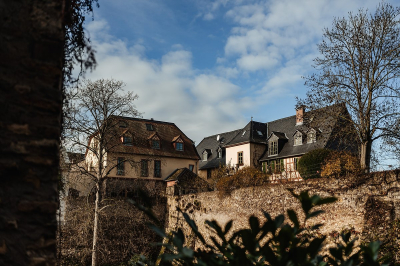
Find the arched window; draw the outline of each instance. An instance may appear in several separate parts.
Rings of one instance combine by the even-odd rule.
[[[204,151],[203,154],[203,161],[207,161],[208,159],[208,155],[207,151]]]
[[[300,145],[304,144],[302,143],[303,141],[303,136],[301,132],[297,132],[294,136],[294,146]]]
[[[307,134],[307,143],[312,143],[316,142],[316,131],[313,129],[311,129]]]

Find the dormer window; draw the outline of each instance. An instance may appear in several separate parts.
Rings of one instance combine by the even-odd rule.
[[[207,151],[204,151],[203,154],[203,161],[207,161],[208,159],[208,155]]]
[[[297,132],[294,136],[294,146],[302,145],[303,137],[301,132]]]
[[[133,140],[132,136],[126,135],[125,135],[121,138],[123,138],[123,141],[122,141],[125,146],[132,146],[133,144]]]
[[[155,149],[160,149],[160,141],[158,140],[152,140],[152,148]]]
[[[147,131],[154,131],[153,125],[151,124],[146,124],[146,127]]]
[[[217,158],[222,158],[222,148],[218,148],[217,151]]]
[[[184,149],[184,144],[182,139],[180,135],[176,136],[172,141],[172,142],[174,146],[175,150],[179,151],[183,151]]]
[[[278,153],[278,142],[277,140],[275,141],[270,141],[269,144],[269,155],[277,155]]]
[[[177,142],[176,145],[176,150],[179,151],[183,151],[184,147],[183,148],[183,143]]]
[[[316,131],[313,129],[311,129],[307,134],[307,143],[312,143],[316,142]]]

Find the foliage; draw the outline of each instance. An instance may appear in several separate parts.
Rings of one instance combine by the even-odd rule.
[[[343,117],[349,126],[356,131],[360,150],[360,164],[363,169],[369,170],[373,141],[383,137],[386,141],[398,134],[398,122],[400,118],[400,113],[398,107],[400,103],[400,89],[398,85],[400,74],[399,64],[400,60],[400,7],[394,7],[389,3],[381,2],[374,13],[361,9],[355,14],[350,12],[347,18],[335,18],[330,29],[324,29],[323,40],[318,46],[321,56],[314,60],[314,66],[318,72],[306,78],[306,84],[310,89],[305,100],[298,103],[314,110],[337,103],[345,104],[349,113],[349,118]]]
[[[88,69],[94,68],[96,64],[94,53],[95,53],[90,43],[90,39],[86,35],[83,27],[87,14],[92,14],[93,18],[93,6],[99,7],[98,0],[65,0],[64,19],[64,30],[65,34],[64,53],[64,64],[63,68],[64,78],[64,85],[66,86],[74,84],[79,79],[73,77],[73,70],[77,65],[80,67],[79,72],[79,76],[83,74]]]
[[[359,159],[355,156],[348,152],[342,151],[332,151],[326,159],[321,169],[321,177],[337,177],[351,174],[356,175],[361,173],[361,169]]]
[[[265,220],[262,224],[256,216],[249,217],[249,228],[241,229],[235,232],[231,232],[233,221],[229,221],[223,228],[215,220],[206,222],[212,232],[211,239],[212,243],[208,243],[203,235],[198,230],[196,223],[185,212],[183,215],[186,221],[202,246],[195,250],[186,246],[184,232],[180,229],[167,235],[163,230],[154,227],[155,231],[165,239],[163,245],[168,252],[162,254],[158,264],[163,266],[174,265],[210,265],[272,265],[276,266],[299,265],[317,265],[321,266],[330,265],[361,265],[365,266],[380,265],[378,261],[379,242],[373,242],[358,249],[354,246],[355,239],[351,237],[351,232],[341,234],[342,242],[329,249],[329,255],[322,256],[320,253],[326,236],[312,236],[312,234],[306,234],[306,225],[308,220],[321,214],[323,210],[312,210],[315,207],[334,202],[337,198],[322,198],[317,195],[310,196],[306,190],[297,195],[292,191],[289,192],[300,201],[304,215],[304,220],[300,221],[297,214],[292,210],[288,210],[286,217],[282,214],[272,218],[268,213],[263,212]],[[152,262],[141,261],[136,265],[153,265]],[[309,229],[316,231],[322,224],[316,224]],[[290,220],[285,223],[286,218]]]
[[[321,169],[322,165],[326,159],[330,155],[331,151],[326,149],[315,149],[305,154],[299,159],[298,164],[298,170],[300,174],[300,176],[304,179],[308,179],[321,177]]]
[[[206,181],[210,183],[212,189],[217,189],[217,184],[222,178],[227,176],[230,170],[228,166],[220,164],[218,168],[212,170],[211,177],[211,178]]]
[[[220,191],[221,195],[226,194],[230,194],[234,190],[240,188],[246,187],[257,186],[262,185],[268,182],[269,176],[258,169],[254,167],[250,166],[246,166],[239,170],[233,175],[229,176],[225,176],[221,178],[217,181],[216,186],[217,190]]]

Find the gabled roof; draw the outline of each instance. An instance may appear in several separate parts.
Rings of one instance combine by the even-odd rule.
[[[287,140],[288,139],[285,133],[282,132],[272,131],[268,139],[269,139],[274,135],[280,139],[285,140]]]
[[[266,143],[266,140],[268,135],[267,124],[265,123],[258,122],[254,121],[250,121],[243,129],[239,130],[239,132],[230,142],[225,145],[227,146],[236,145],[242,143],[252,142],[259,143]]]
[[[198,160],[200,159],[195,148],[193,141],[186,136],[174,123],[152,120],[118,116],[112,116],[111,119],[117,119],[115,120],[126,122],[127,126],[126,128],[122,128],[117,125],[115,127],[116,134],[120,135],[124,132],[128,130],[135,136],[133,142],[133,146],[127,146],[115,142],[121,140],[115,138],[114,143],[110,141],[107,145],[114,146],[110,152],[144,155],[151,155],[165,157],[184,158]],[[160,149],[153,149],[148,141],[148,139],[157,135],[160,139]],[[174,147],[172,142],[177,136],[183,141],[184,145],[183,151],[177,151]],[[153,126],[153,130],[147,130],[146,124],[150,124]]]
[[[213,135],[205,138],[198,144],[196,148],[198,153],[201,154],[206,150],[214,151],[209,156],[207,161],[199,161],[199,170],[205,169],[214,168],[220,167],[218,166],[226,164],[226,159],[225,152],[222,153],[222,158],[217,158],[218,153],[216,152],[218,149],[220,147],[224,148],[226,144],[230,142],[241,130],[236,130],[228,132]],[[216,139],[219,134],[219,140]]]

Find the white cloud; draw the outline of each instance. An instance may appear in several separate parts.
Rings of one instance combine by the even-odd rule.
[[[303,1],[285,0],[273,0],[269,1],[248,1],[245,3],[236,5],[226,12],[226,17],[231,20],[237,25],[231,30],[231,34],[227,39],[225,47],[225,57],[236,59],[237,67],[243,71],[256,71],[268,69],[275,66],[279,63],[283,63],[280,67],[285,67],[284,62],[280,59],[285,59],[289,60],[293,57],[305,56],[306,57],[310,54],[315,54],[316,48],[316,43],[321,39],[323,27],[328,27],[332,24],[333,17],[347,16],[347,11],[356,11],[361,7],[370,7],[375,8],[376,1],[356,1],[338,0],[333,2],[326,0],[307,0]]]
[[[87,78],[93,79],[106,78],[112,78],[124,81],[127,85],[124,89],[138,94],[139,98],[135,104],[138,110],[144,113],[144,118],[153,118],[157,120],[175,122],[188,136],[194,140],[200,141],[203,137],[220,132],[232,130],[244,126],[247,120],[242,113],[252,107],[251,99],[240,96],[241,89],[222,75],[204,73],[192,67],[192,54],[184,49],[178,44],[173,46],[170,51],[165,54],[158,60],[150,60],[145,57],[146,45],[140,40],[130,47],[127,43],[107,33],[108,25],[104,20],[100,20],[94,25],[89,24],[94,46],[97,51],[96,58],[99,64],[94,72],[87,74]],[[231,73],[236,72],[232,68]]]

